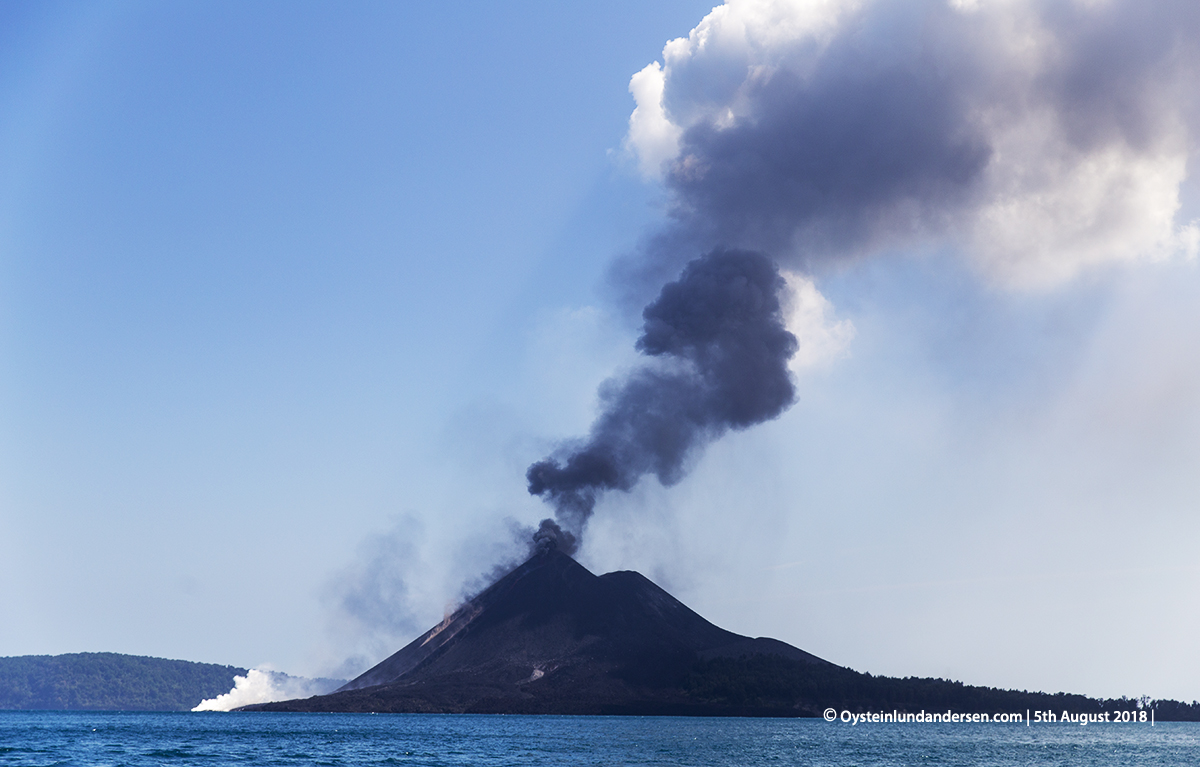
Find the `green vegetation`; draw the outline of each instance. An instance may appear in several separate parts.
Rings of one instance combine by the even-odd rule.
[[[246,675],[248,670],[235,667],[110,653],[77,653],[54,656],[0,657],[0,710],[87,710],[188,711],[205,699],[229,692],[234,685],[234,675]]]
[[[683,688],[690,695],[704,701],[728,706],[768,709],[793,709],[815,717],[825,707],[856,712],[927,712],[951,710],[960,713],[1020,713],[1042,711],[1101,714],[1105,712],[1118,713],[1153,707],[1159,721],[1200,721],[1200,703],[1123,698],[1102,700],[1074,694],[1016,691],[964,685],[960,682],[928,678],[895,678],[874,676],[839,667],[804,663],[776,656],[757,655],[738,658],[718,658],[697,663],[685,678]]]

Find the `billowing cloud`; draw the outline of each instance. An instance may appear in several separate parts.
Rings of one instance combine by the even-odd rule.
[[[577,537],[602,494],[630,489],[645,475],[674,485],[701,448],[726,431],[773,419],[793,401],[791,374],[845,354],[855,329],[848,320],[836,321],[816,282],[835,265],[891,253],[959,254],[993,283],[1029,290],[1059,285],[1089,268],[1196,252],[1200,223],[1176,220],[1199,125],[1194,82],[1200,79],[1200,6],[1192,0],[1148,4],[1124,0],[733,0],[713,10],[688,36],[667,42],[662,58],[633,75],[629,88],[636,101],[625,142],[645,174],[662,182],[668,194],[670,216],[614,274],[630,296],[647,297],[652,287],[683,273],[646,308],[639,349],[653,360],[601,388],[601,412],[587,438],[528,468],[529,490],[554,504],[558,522]],[[750,324],[711,297],[738,296],[741,284],[755,285],[764,299]],[[736,323],[736,333],[713,335],[699,320]]]
[[[235,686],[228,692],[202,701],[191,711],[230,711],[243,706],[327,694],[346,682],[341,679],[313,679],[293,676],[269,670],[251,669],[246,675],[234,677]]]
[[[600,496],[611,490],[630,490],[643,476],[653,475],[664,485],[679,483],[698,450],[731,429],[742,429],[777,417],[795,398],[788,363],[797,350],[797,338],[787,329],[781,297],[788,285],[775,264],[760,252],[716,250],[689,262],[679,279],[664,285],[657,299],[645,308],[643,332],[636,344],[647,360],[625,377],[610,379],[601,389],[602,411],[587,438],[530,467],[527,473],[530,491],[554,504],[557,520],[568,533],[564,538],[559,526],[545,520],[539,532],[544,541],[572,552]]]
[[[830,0],[813,2],[733,0],[710,13],[688,36],[667,43],[662,60],[636,74],[630,86],[637,102],[626,143],[646,172],[662,179],[671,195],[673,221],[650,252],[670,264],[645,267],[669,271],[698,249],[718,246],[750,248],[770,253],[785,266],[811,272],[831,262],[910,248],[954,247],[994,282],[1025,288],[1058,284],[1092,266],[1196,252],[1200,227],[1176,220],[1190,153],[1196,148],[1200,6],[1193,2],[1064,1]]]

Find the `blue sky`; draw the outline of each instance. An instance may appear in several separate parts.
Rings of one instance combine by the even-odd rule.
[[[0,11],[0,609],[0,655],[116,651],[328,675],[383,656],[435,621],[513,548],[513,526],[532,524],[549,512],[525,491],[524,468],[591,424],[599,383],[634,364],[639,315],[611,269],[669,223],[671,182],[655,163],[677,151],[667,122],[629,142],[632,76],[657,60],[667,73],[664,105],[681,131],[729,99],[731,120],[767,114],[721,91],[740,48],[662,50],[701,24],[712,3],[609,3],[587,9],[553,3],[420,7],[394,4],[8,3]],[[1121,184],[1079,171],[993,205],[1019,174],[1000,163],[947,228],[927,214],[923,240],[884,226],[852,241],[796,243],[853,256],[780,261],[811,289],[802,348],[818,350],[794,369],[799,401],[779,419],[712,444],[681,484],[664,489],[651,479],[602,500],[579,557],[592,570],[640,569],[714,622],[743,634],[776,636],[833,661],[877,674],[950,676],[970,683],[1106,695],[1200,698],[1200,666],[1195,657],[1200,441],[1200,274],[1186,247],[1142,246],[1172,190],[1179,196],[1167,222],[1184,240],[1196,210],[1194,103],[1180,130],[1103,158],[1128,172]],[[1102,240],[1064,225],[1083,189],[1119,187]],[[1013,209],[1048,250],[1014,261],[995,222]],[[1016,119],[990,137],[1011,156],[1038,134]],[[708,25],[715,41],[743,14],[771,3],[743,3]],[[901,20],[930,4],[879,3]],[[1049,139],[1030,158],[1068,157]]]
[[[356,542],[396,514],[479,503],[442,466],[473,419],[472,408],[542,410],[545,397],[524,394],[525,378],[537,373],[529,342],[559,312],[590,304],[608,256],[633,240],[652,213],[646,188],[612,161],[630,108],[626,74],[705,7],[684,5],[651,13],[636,4],[568,14],[555,4],[449,11],[366,4],[350,11],[328,5],[150,4],[6,6],[3,236],[6,609],[5,654],[108,648],[201,658],[229,655],[246,664],[272,660],[277,646],[312,622],[323,578],[353,557]],[[266,640],[211,643],[204,626],[226,634],[253,623]]]

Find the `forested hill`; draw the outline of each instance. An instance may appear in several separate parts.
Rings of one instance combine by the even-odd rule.
[[[234,687],[234,675],[246,675],[248,670],[230,666],[109,653],[75,653],[53,656],[48,655],[0,657],[0,710],[118,710],[141,711],[187,711],[206,699],[228,692]]]

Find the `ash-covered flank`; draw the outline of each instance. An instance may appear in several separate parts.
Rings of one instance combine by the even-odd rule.
[[[1070,694],[1002,690],[931,678],[890,678],[861,673],[828,662],[776,639],[744,637],[713,625],[640,574],[626,571],[595,576],[555,545],[543,545],[525,562],[403,649],[330,695],[250,706],[243,710],[335,712],[382,712],[756,716],[820,716],[824,710],[983,713],[1049,710],[1100,715],[1128,710],[1138,702],[1129,698],[1101,700]],[[1200,706],[1155,700],[1160,719],[1200,721]]]
[[[764,656],[837,669],[831,664],[783,642],[745,637],[713,625],[636,571],[620,571],[597,577],[555,546],[539,552],[411,643],[332,694],[307,699],[254,706],[254,710],[424,712],[589,713],[754,713],[703,700],[688,692],[688,680],[700,664],[713,659]],[[810,712],[796,709],[758,712],[793,715]]]

